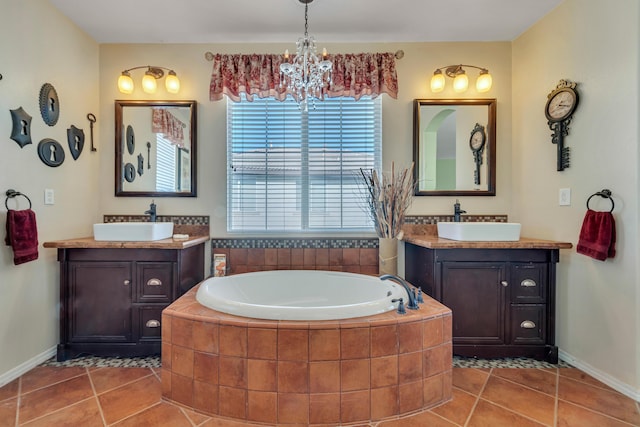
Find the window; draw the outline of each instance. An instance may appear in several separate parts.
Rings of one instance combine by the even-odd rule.
[[[176,170],[177,160],[176,156],[177,150],[175,145],[174,145],[159,132],[156,136],[156,146],[157,154],[156,161],[157,165],[156,169],[157,173],[156,178],[156,191],[167,191],[171,192],[178,191],[176,180]],[[151,159],[146,160],[150,161]]]
[[[379,169],[381,162],[381,100],[362,97],[358,102],[350,98],[327,98],[307,112],[301,111],[291,97],[283,102],[267,98],[227,103],[227,157],[228,231],[289,231],[372,230],[372,224],[364,208],[360,169]]]

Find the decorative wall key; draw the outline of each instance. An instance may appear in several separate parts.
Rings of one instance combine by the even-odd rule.
[[[548,120],[548,126],[553,131],[552,136],[552,143],[557,145],[557,170],[561,171],[570,166],[570,148],[564,146],[564,137],[568,135],[569,125],[572,119],[572,115],[578,104],[579,98],[576,89],[577,83],[566,80],[561,80],[556,88],[548,95],[548,99],[545,108],[545,114]]]
[[[91,151],[94,152],[98,150],[94,147],[93,127],[95,122],[96,122],[96,118],[94,114],[90,113],[88,114],[87,115],[87,119],[88,119],[90,123],[90,127]]]

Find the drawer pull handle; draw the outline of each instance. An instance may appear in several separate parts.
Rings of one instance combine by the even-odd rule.
[[[123,282],[125,286],[128,286],[130,284],[130,280],[126,279],[127,280],[123,280],[125,281]]]
[[[162,285],[162,281],[161,280],[156,278],[152,278],[147,281],[147,286],[160,286]]]
[[[156,328],[160,327],[160,322],[159,320],[151,319],[153,320],[148,320],[146,323],[146,327],[151,328]]]
[[[507,287],[508,286],[508,282],[506,281],[501,281],[501,285],[504,287]]]
[[[532,329],[536,327],[536,325],[533,321],[529,320],[524,320],[520,325],[521,328],[530,329]]]
[[[521,282],[521,286],[524,287],[533,287],[537,286],[537,284],[534,280],[530,279],[526,279]]]

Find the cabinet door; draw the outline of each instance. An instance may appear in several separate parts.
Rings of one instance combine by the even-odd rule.
[[[69,298],[70,311],[69,334],[71,342],[127,342],[132,341],[132,298],[131,265],[127,262],[69,262],[70,281]]]
[[[452,310],[453,324],[453,344],[503,344],[505,340],[504,334],[505,298],[505,263],[470,262],[442,262],[442,303]]]
[[[169,262],[136,262],[137,278],[137,289],[136,302],[145,303],[169,303],[173,300],[172,291],[174,280],[174,274],[173,263]]]

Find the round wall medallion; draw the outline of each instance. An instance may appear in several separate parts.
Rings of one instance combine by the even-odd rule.
[[[61,144],[54,140],[49,138],[45,138],[39,142],[37,149],[38,155],[43,163],[45,163],[47,166],[54,167],[60,166],[64,161],[65,157],[65,153],[63,148]]]
[[[41,87],[39,99],[40,111],[45,123],[50,126],[54,126],[58,121],[60,109],[60,105],[57,93],[53,85],[46,83]]]
[[[134,167],[132,163],[127,163],[124,167],[124,177],[126,181],[130,183],[134,181],[136,176],[136,172]]]

